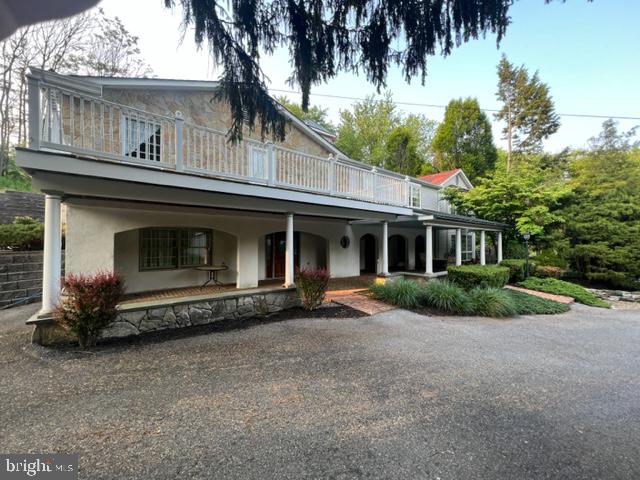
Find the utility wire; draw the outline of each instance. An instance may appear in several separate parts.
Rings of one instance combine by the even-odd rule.
[[[563,117],[586,118],[606,119],[627,120],[636,120],[640,121],[640,117],[607,115],[586,114],[568,113],[558,113],[556,114]],[[395,104],[399,105],[432,108],[446,109],[446,105],[394,101]],[[315,93],[311,93],[312,96],[331,98],[354,101],[362,101],[366,98],[353,97],[327,94]],[[293,94],[299,95],[301,92],[291,90],[277,89],[268,89],[273,92]],[[493,109],[482,108],[480,109],[485,112],[496,113],[500,110]]]

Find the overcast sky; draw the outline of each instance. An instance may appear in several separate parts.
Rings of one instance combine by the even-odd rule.
[[[513,63],[524,64],[532,71],[539,70],[540,78],[549,84],[558,113],[640,117],[640,27],[640,1],[618,0],[569,0],[565,3],[557,1],[545,6],[544,0],[520,0],[511,10],[512,22],[499,50],[492,36],[463,45],[447,58],[432,57],[425,86],[421,85],[419,79],[407,85],[397,67],[390,70],[388,87],[397,102],[444,105],[452,98],[472,96],[479,99],[481,107],[489,109],[499,108],[495,98],[496,82],[496,66],[503,51]],[[141,50],[156,75],[161,78],[216,79],[219,72],[205,50],[197,51],[191,30],[181,36],[179,11],[165,10],[162,0],[104,0],[99,4],[109,16],[119,16],[129,30],[140,37]],[[603,119],[561,117],[562,127],[546,144],[547,150],[558,151],[567,146],[580,147],[585,145],[587,140],[598,133]],[[327,84],[315,87],[313,93],[359,98],[376,92],[365,78],[352,75],[341,75]],[[285,82],[291,71],[286,51],[280,51],[271,57],[265,57],[261,63],[270,80],[274,95],[280,95],[279,90],[292,90]],[[312,96],[312,102],[328,109],[332,121],[337,122],[340,109],[348,108],[353,100]],[[441,121],[444,112],[442,108],[400,105],[402,111],[421,113],[435,120]],[[620,127],[626,130],[640,123],[636,120],[620,120]],[[494,135],[500,145],[501,126],[494,121]],[[290,99],[299,100],[299,95],[288,94]]]

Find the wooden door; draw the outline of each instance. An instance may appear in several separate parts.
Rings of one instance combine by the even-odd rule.
[[[266,278],[283,278],[285,274],[286,242],[286,232],[277,232],[266,236],[265,244]],[[299,232],[294,232],[294,264],[296,268],[299,268],[300,261],[299,256]]]

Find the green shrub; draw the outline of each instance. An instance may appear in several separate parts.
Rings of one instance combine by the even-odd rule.
[[[505,257],[509,258],[518,259],[524,259],[527,253],[527,249],[523,243],[519,241],[515,240],[509,240],[504,243],[504,253]]]
[[[509,268],[496,265],[465,265],[463,266],[452,266],[448,267],[448,279],[454,283],[467,290],[477,287],[482,287],[486,288],[491,287],[501,288],[508,282],[510,272]]]
[[[424,298],[426,305],[445,312],[460,314],[468,313],[468,301],[466,292],[459,286],[449,281],[431,281],[426,284],[424,288]]]
[[[385,282],[384,284],[373,284],[370,288],[373,297],[384,302],[406,309],[414,309],[422,306],[424,295],[424,286],[412,280],[398,279]]]
[[[304,308],[310,311],[315,309],[322,305],[330,278],[330,276],[326,269],[303,268],[297,272],[296,279],[297,290]]]
[[[558,250],[548,249],[544,249],[534,257],[535,262],[540,265],[546,265],[559,267],[562,269],[566,269],[568,266],[567,258],[568,254],[568,247],[566,248],[562,248]]]
[[[115,319],[117,315],[117,305],[123,296],[124,284],[120,276],[112,272],[103,272],[90,276],[68,274],[63,283],[64,295],[55,312],[55,319],[62,327],[71,332],[78,338],[79,343],[82,348],[94,346],[102,330],[110,325]]]
[[[573,298],[578,302],[586,305],[606,308],[610,307],[608,303],[600,299],[579,285],[553,278],[544,278],[531,277],[517,284],[525,288],[560,295],[568,296]]]
[[[504,288],[499,288],[492,287],[488,288],[474,288],[469,293],[469,312],[475,315],[493,317],[509,317],[517,314],[517,308],[512,298]]]
[[[0,250],[38,250],[42,249],[44,237],[44,226],[36,220],[29,217],[16,217],[12,224],[0,224]]]
[[[570,306],[555,301],[531,295],[527,293],[509,289],[504,289],[512,299],[519,315],[544,314],[557,314],[564,313],[570,310]]]
[[[543,265],[541,266],[536,266],[533,272],[533,276],[541,278],[554,278],[558,279],[563,275],[563,271],[560,267],[547,265]]]
[[[509,268],[509,283],[516,283],[525,279],[525,260],[521,259],[504,259],[499,265]],[[530,264],[530,273],[532,269]]]

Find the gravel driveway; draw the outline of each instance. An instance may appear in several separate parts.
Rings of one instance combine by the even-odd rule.
[[[289,320],[236,330],[173,339],[103,347],[93,354],[54,352],[28,346],[29,332],[22,328],[0,332],[0,444],[3,452],[79,452],[81,478],[124,478],[231,478],[245,479],[358,478],[522,479],[545,478],[589,479],[640,478],[640,312],[599,310],[576,305],[570,313],[551,317],[522,317],[512,320],[427,317],[399,310],[364,318]]]

